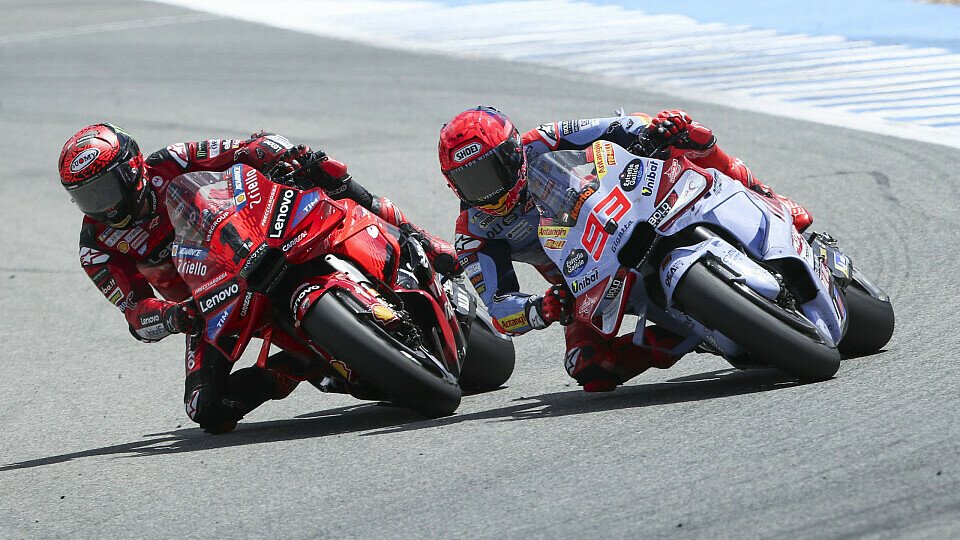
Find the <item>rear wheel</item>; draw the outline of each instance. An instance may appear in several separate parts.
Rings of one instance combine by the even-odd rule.
[[[839,369],[840,355],[836,348],[830,347],[817,338],[812,326],[774,303],[747,290],[739,289],[740,285],[726,281],[707,266],[713,262],[706,259],[693,265],[683,276],[673,295],[688,314],[708,328],[718,331],[744,348],[754,361],[769,364],[803,381],[815,382],[831,378]]]
[[[839,351],[846,357],[854,357],[872,354],[878,351],[890,341],[894,330],[895,320],[892,305],[889,301],[883,301],[873,297],[855,281],[847,287],[845,294],[848,322],[847,332],[841,340],[838,346]]]
[[[364,320],[349,309],[331,292],[320,297],[302,322],[302,327],[309,337],[325,350],[347,365],[358,379],[378,389],[392,401],[405,406],[427,417],[440,417],[452,414],[461,402],[461,390],[449,373],[438,367],[428,351],[422,347],[413,349],[398,341],[372,322]]]
[[[476,393],[494,390],[501,387],[509,378],[514,370],[515,362],[515,352],[512,340],[502,337],[480,322],[476,320],[470,329],[467,346],[467,352],[460,372],[459,383],[464,392]]]

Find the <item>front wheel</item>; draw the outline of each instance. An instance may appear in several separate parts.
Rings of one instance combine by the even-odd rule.
[[[762,307],[754,300],[747,297],[748,292],[736,289],[737,285],[726,281],[709,269],[703,260],[692,266],[683,276],[674,293],[674,297],[682,306],[684,311],[706,327],[719,332],[745,349],[755,361],[771,365],[786,373],[806,382],[822,381],[830,378],[839,370],[840,354],[837,349],[829,346],[795,328],[773,314],[771,310],[783,310],[779,306],[757,295],[759,300],[769,304]]]
[[[872,354],[878,351],[889,342],[894,331],[895,322],[894,313],[891,302],[878,299],[866,292],[857,282],[853,282],[846,288],[845,295],[848,323],[847,331],[838,345],[839,351],[846,357],[856,357]]]
[[[515,366],[515,352],[512,340],[499,335],[480,321],[474,321],[469,332],[466,355],[461,370],[459,381],[460,387],[466,392],[474,393],[490,391],[501,387],[511,376]]]
[[[364,320],[350,310],[333,294],[327,293],[320,297],[300,324],[308,336],[329,353],[346,364],[360,380],[378,389],[392,401],[405,406],[427,417],[433,418],[450,415],[458,408],[461,400],[461,390],[448,374],[438,373],[422,347],[418,350],[409,349],[369,321]]]

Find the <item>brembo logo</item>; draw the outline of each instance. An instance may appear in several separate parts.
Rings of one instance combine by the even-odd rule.
[[[77,155],[72,161],[70,165],[70,173],[76,173],[81,171],[92,163],[100,155],[100,150],[96,148],[90,148]]]
[[[291,189],[286,189],[281,191],[280,199],[274,212],[274,215],[268,236],[271,238],[282,238],[291,211],[292,205],[296,195],[296,191]]]
[[[470,157],[480,152],[482,147],[478,142],[474,142],[457,150],[454,154],[454,162],[460,163],[464,161]]]

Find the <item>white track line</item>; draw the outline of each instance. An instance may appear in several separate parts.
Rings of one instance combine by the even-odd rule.
[[[960,85],[960,56],[938,48],[883,45],[835,36],[808,36],[720,23],[701,23],[681,15],[648,15],[637,9],[571,0],[518,1],[452,6],[437,1],[321,0],[304,3],[286,0],[154,0],[296,31],[407,50],[437,52],[460,57],[489,57],[528,62],[577,71],[648,87],[651,80],[657,81],[657,90],[681,97],[756,111],[960,147],[960,129],[952,127]]]

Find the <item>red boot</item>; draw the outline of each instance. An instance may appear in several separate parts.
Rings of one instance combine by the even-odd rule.
[[[567,343],[568,349],[566,364],[568,373],[580,383],[587,392],[611,392],[620,384],[640,374],[650,367],[665,369],[670,367],[678,361],[680,356],[673,355],[668,352],[683,341],[682,337],[655,326],[647,327],[644,332],[644,345],[638,346],[632,342],[633,335],[629,334],[615,338],[612,342],[606,340],[589,326],[580,323],[567,327]]]

